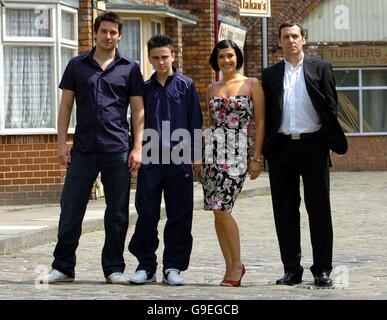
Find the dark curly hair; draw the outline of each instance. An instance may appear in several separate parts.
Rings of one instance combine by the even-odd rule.
[[[122,27],[122,23],[121,19],[116,13],[107,11],[109,12],[105,12],[97,17],[95,20],[94,25],[94,32],[97,33],[99,28],[102,21],[106,21],[118,24],[119,35],[120,33],[121,35]]]
[[[170,52],[174,52],[174,48],[172,39],[168,36],[166,35],[156,34],[149,39],[147,43],[148,53],[154,48],[167,47],[172,51]]]

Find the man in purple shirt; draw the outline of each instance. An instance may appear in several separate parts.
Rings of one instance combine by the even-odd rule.
[[[122,24],[119,17],[111,12],[107,12],[96,18],[94,27],[96,46],[89,52],[74,58],[68,64],[59,87],[63,90],[58,119],[58,156],[60,164],[68,168],[61,198],[61,211],[58,234],[58,238],[51,270],[43,280],[49,283],[72,282],[75,276],[76,251],[81,233],[82,222],[94,181],[100,172],[105,194],[106,208],[104,220],[105,226],[105,242],[102,253],[102,267],[107,283],[126,284],[128,280],[123,273],[125,266],[123,255],[124,246],[128,225],[129,192],[131,172],[138,169],[141,163],[142,136],[144,123],[143,96],[145,92],[143,79],[138,65],[132,60],[122,57],[116,47],[121,37]],[[77,121],[72,150],[67,144],[67,133],[75,97],[77,107],[76,112]],[[129,138],[127,112],[129,103],[131,108],[134,137],[132,144]]]

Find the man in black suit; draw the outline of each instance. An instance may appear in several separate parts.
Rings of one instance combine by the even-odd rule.
[[[337,120],[337,95],[331,65],[325,61],[304,55],[303,46],[306,42],[302,27],[291,20],[280,25],[278,43],[284,53],[284,60],[268,68],[263,71],[262,81],[266,102],[266,133],[263,152],[268,164],[275,224],[285,275],[275,283],[281,285],[293,285],[302,282],[303,268],[300,263],[301,259],[300,232],[300,175],[303,181],[305,205],[308,213],[313,255],[313,264],[310,268],[317,286],[332,286],[332,281],[329,276],[332,269],[332,256],[333,236],[329,192],[329,182],[330,150],[343,155],[348,149],[346,138]]]

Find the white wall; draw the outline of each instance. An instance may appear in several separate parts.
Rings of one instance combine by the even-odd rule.
[[[326,0],[321,4],[302,22],[304,28],[307,29],[308,38],[308,42],[328,42],[337,41],[341,42],[356,41],[387,41],[387,0]]]

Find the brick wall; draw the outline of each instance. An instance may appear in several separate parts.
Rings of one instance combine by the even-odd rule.
[[[180,69],[178,70],[182,73],[184,72],[183,67],[183,40],[182,36],[183,28],[181,20],[179,20],[171,18],[166,18],[165,21],[165,34],[166,34],[172,38],[175,48],[175,57],[174,66],[175,66]]]
[[[261,23],[261,19],[253,19],[245,17],[241,17],[241,24],[247,28],[244,50],[244,59],[245,57],[244,66],[244,74],[249,77],[260,77],[262,70],[262,50]]]
[[[223,16],[229,20],[239,23],[240,22],[239,11],[240,1],[230,0],[219,0],[218,2],[218,6],[219,16]]]
[[[383,171],[387,170],[387,136],[352,136],[348,138],[349,149],[346,155],[333,155],[332,160],[333,166],[332,170],[339,170],[372,171]]]
[[[213,1],[193,0],[191,1],[187,1],[182,4],[183,1],[174,1],[174,7],[187,10],[192,14],[197,16],[198,20],[196,25],[183,25],[183,38],[182,40],[183,48],[184,74],[192,78],[193,79],[201,97],[201,105],[203,112],[205,122],[207,118],[206,106],[204,102],[205,93],[207,85],[212,82],[214,78],[214,74],[209,66],[208,61],[213,45],[214,38],[213,19]]]
[[[1,136],[0,141],[0,205],[50,203],[57,202],[61,191],[63,180],[64,171],[58,163],[56,155],[56,136],[50,135],[37,135],[35,136]]]

